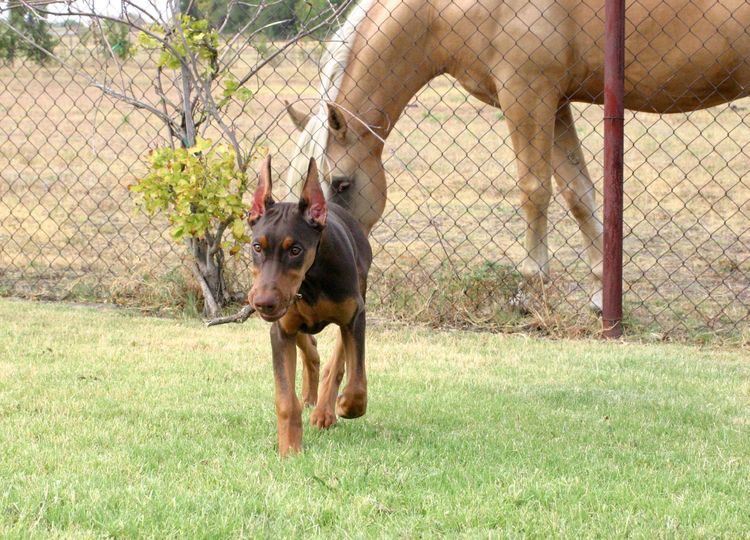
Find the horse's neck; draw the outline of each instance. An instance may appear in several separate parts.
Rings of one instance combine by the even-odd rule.
[[[407,6],[407,1],[388,6],[385,2],[377,2],[357,30],[358,37],[354,42],[336,101],[340,105],[366,123],[384,140],[393,128],[400,115],[413,96],[433,78],[444,71],[444,67],[437,64],[432,56],[429,29],[423,18],[416,17],[412,7]]]

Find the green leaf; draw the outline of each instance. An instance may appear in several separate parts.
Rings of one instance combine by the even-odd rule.
[[[253,97],[253,92],[249,89],[245,87],[242,87],[237,91],[236,96],[239,100],[243,102],[247,102],[249,100]]]
[[[139,46],[145,49],[154,49],[159,47],[161,43],[155,38],[143,32],[139,32],[137,39],[137,42]]]
[[[205,139],[198,137],[196,140],[196,144],[190,149],[192,154],[204,153],[208,151],[212,148],[214,142],[209,139]]]
[[[236,219],[232,224],[232,234],[235,239],[240,239],[244,236],[245,232],[245,228],[244,221],[240,219]]]

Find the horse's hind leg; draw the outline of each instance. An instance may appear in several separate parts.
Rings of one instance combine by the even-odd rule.
[[[584,246],[593,273],[595,289],[591,299],[593,309],[601,310],[602,249],[602,225],[596,214],[596,191],[589,175],[573,121],[570,104],[564,104],[557,111],[556,117],[554,142],[552,154],[554,173],[558,186],[572,214],[576,220],[583,236]]]
[[[548,274],[548,248],[547,244],[548,208],[551,196],[551,150],[553,138],[556,107],[560,96],[550,84],[530,84],[527,78],[514,81],[505,82],[499,95],[501,106],[506,117],[515,152],[519,186],[521,191],[521,209],[527,225],[525,244],[526,256],[520,267],[522,274],[528,278],[546,278]],[[538,81],[544,76],[537,76]]]

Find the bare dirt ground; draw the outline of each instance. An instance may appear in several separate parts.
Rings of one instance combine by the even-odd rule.
[[[127,188],[144,169],[142,159],[149,149],[164,143],[163,130],[156,119],[109,98],[59,66],[43,67],[19,64],[0,68],[0,293],[49,298],[83,297],[123,299],[122,290],[180,267],[181,247],[171,242],[164,222],[144,217]],[[628,323],[643,336],[749,335],[750,303],[750,99],[694,113],[669,115],[628,114],[626,119],[625,226],[625,286]],[[389,201],[384,218],[372,235],[377,262],[371,276],[373,305],[390,315],[431,321],[430,312],[451,309],[439,303],[440,294],[452,277],[459,281],[458,295],[468,296],[470,289],[500,267],[512,269],[521,259],[524,225],[519,213],[513,154],[502,113],[473,99],[446,77],[439,77],[419,93],[404,112],[383,154],[389,180]],[[285,173],[294,144],[295,130],[283,110],[284,99],[316,98],[317,68],[312,48],[295,47],[249,83],[255,95],[244,110],[231,113],[246,142],[265,131],[263,142],[272,151],[277,175]],[[553,278],[543,291],[546,313],[570,314],[570,320],[595,328],[595,318],[585,315],[589,285],[575,222],[556,197],[550,211]],[[577,126],[596,186],[601,189],[602,132],[600,107],[575,105]],[[125,78],[146,97],[154,99],[151,62],[142,53],[125,64]],[[61,54],[90,74],[116,73],[113,66],[96,59],[67,40]],[[490,322],[485,304],[478,319],[459,308],[447,321]],[[483,282],[485,294],[505,308],[508,294]],[[242,260],[232,268],[240,288],[247,284],[246,264]]]

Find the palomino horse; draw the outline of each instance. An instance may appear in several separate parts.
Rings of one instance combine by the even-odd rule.
[[[446,73],[456,78],[471,95],[504,111],[515,152],[522,211],[527,225],[525,244],[527,254],[520,269],[527,277],[548,274],[547,226],[552,174],[580,229],[597,286],[592,301],[600,307],[602,225],[596,215],[595,189],[590,178],[573,122],[570,102],[603,103],[604,0],[362,0],[353,9],[324,54],[320,106],[310,117],[288,106],[293,122],[302,130],[287,182],[291,190],[300,183],[310,156],[324,164],[328,193],[337,192],[343,199],[368,233],[384,211],[387,186],[381,158],[384,142],[409,100],[434,77]],[[627,0],[625,106],[632,110],[662,113],[683,112],[704,108],[750,95],[750,2],[743,0]]]

